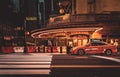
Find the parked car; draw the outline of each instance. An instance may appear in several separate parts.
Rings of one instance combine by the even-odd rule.
[[[76,54],[80,55],[89,54],[101,54],[112,55],[113,53],[117,53],[117,47],[114,45],[108,44],[104,42],[89,42],[91,43],[86,44],[88,45],[82,46],[73,47],[70,51],[71,54]]]

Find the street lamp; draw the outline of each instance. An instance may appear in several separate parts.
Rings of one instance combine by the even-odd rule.
[[[26,26],[26,21],[33,21],[37,20],[37,17],[26,17],[24,20],[24,53],[27,53],[28,52],[27,45],[27,41],[26,43],[27,38],[25,37],[27,36],[26,33],[27,35],[26,31],[27,33],[26,28],[27,24]],[[28,31],[28,33],[29,33],[29,32]]]
[[[27,53],[27,49],[26,38],[26,19],[24,19],[24,53]]]

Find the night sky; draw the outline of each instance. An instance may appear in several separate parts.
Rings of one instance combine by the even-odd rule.
[[[21,21],[20,12],[19,4],[19,0],[0,0],[0,11],[1,9],[0,14],[0,23],[7,24],[11,24],[12,26],[19,25],[17,26],[21,25]]]

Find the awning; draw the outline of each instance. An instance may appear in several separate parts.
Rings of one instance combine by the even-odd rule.
[[[81,27],[77,28],[79,27],[75,28],[71,27],[73,28],[62,28],[58,29],[60,28],[55,29],[41,30],[36,31],[31,34],[32,37],[35,38],[43,38],[45,35],[46,39],[47,37],[51,38],[50,37],[52,38],[52,35],[56,34],[60,34],[61,32],[61,35],[64,35],[65,32],[66,34],[69,33],[73,33],[77,32],[75,33],[79,32],[77,33],[85,34],[85,32],[89,34],[100,30],[103,28],[101,27]]]

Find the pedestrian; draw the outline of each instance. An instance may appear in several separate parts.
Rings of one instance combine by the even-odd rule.
[[[72,47],[73,46],[69,45],[67,47],[67,54],[69,54]]]

